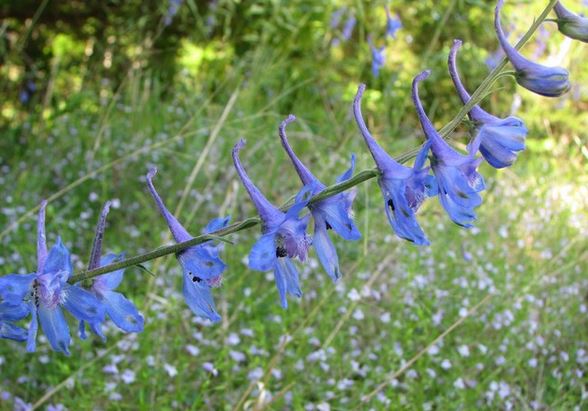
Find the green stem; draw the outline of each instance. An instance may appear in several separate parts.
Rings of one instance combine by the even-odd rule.
[[[83,270],[69,279],[70,284],[93,278],[97,276],[136,265],[171,254],[176,254],[188,248],[213,240],[217,237],[221,237],[259,225],[261,220],[255,216],[236,223],[210,234],[197,236],[187,241],[168,246],[161,247],[143,254],[123,260],[91,270]],[[449,136],[462,121],[473,106],[481,101],[494,82],[501,74],[508,61],[504,57],[499,64],[493,69],[471,96],[470,100],[464,105],[454,118],[439,131],[441,136],[446,140]],[[360,172],[348,180],[328,187],[320,193],[311,198],[310,205],[347,190],[364,182],[375,178],[380,174],[376,168]],[[551,0],[545,9],[517,44],[514,48],[519,49],[526,43],[552,10],[557,0]],[[421,147],[417,147],[403,154],[395,160],[404,163],[415,157]]]

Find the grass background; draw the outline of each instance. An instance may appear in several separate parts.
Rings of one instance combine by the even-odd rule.
[[[233,235],[222,256],[228,265],[223,286],[213,294],[224,321],[214,327],[192,316],[181,297],[181,271],[173,256],[148,264],[155,278],[135,268],[128,269],[121,290],[135,302],[147,319],[144,333],[129,336],[109,328],[107,342],[75,340],[70,359],[51,352],[42,337],[36,355],[27,354],[21,344],[0,342],[0,409],[124,409],[290,409],[294,410],[407,409],[583,409],[587,407],[588,206],[586,45],[565,40],[547,24],[547,35],[540,32],[524,51],[543,62],[569,67],[574,89],[560,99],[543,99],[501,79],[483,106],[498,115],[515,111],[529,127],[528,148],[510,170],[497,171],[481,166],[488,185],[475,229],[463,230],[450,222],[435,198],[424,205],[418,218],[433,245],[420,249],[396,238],[387,223],[379,190],[373,180],[360,186],[354,210],[363,238],[354,244],[335,239],[345,277],[335,286],[321,269],[314,254],[300,269],[304,296],[282,311],[271,275],[248,270],[244,260],[258,232],[248,231]],[[438,129],[460,109],[444,65],[451,39],[458,36],[467,42],[459,58],[462,74],[472,91],[488,71],[483,62],[495,49],[490,18],[492,2],[394,2],[404,24],[396,40],[383,40],[384,4],[346,3],[359,19],[351,39],[333,47],[331,40],[342,36],[338,28],[329,28],[330,15],[341,3],[262,2],[258,9],[245,2],[249,32],[231,23],[239,11],[220,1],[217,33],[203,39],[184,36],[176,55],[172,82],[150,60],[162,50],[154,47],[132,54],[127,46],[122,72],[108,72],[104,59],[84,61],[83,43],[65,33],[49,42],[50,68],[38,82],[43,85],[26,105],[14,98],[27,71],[20,64],[18,47],[7,51],[3,72],[2,133],[0,140],[0,185],[3,196],[0,218],[0,260],[3,273],[34,271],[35,207],[42,198],[51,198],[46,217],[49,242],[60,235],[73,254],[76,269],[84,268],[101,204],[114,198],[105,242],[107,250],[135,255],[171,241],[146,189],[143,176],[151,165],[159,168],[156,185],[171,209],[194,235],[213,217],[229,214],[237,221],[255,212],[233,169],[229,152],[240,136],[248,140],[241,157],[252,178],[273,203],[282,204],[299,188],[299,182],[280,146],[276,126],[291,112],[299,118],[288,130],[293,148],[320,180],[330,185],[347,166],[350,153],[357,153],[359,170],[374,167],[351,116],[351,100],[359,82],[368,82],[363,114],[378,141],[394,156],[415,146],[423,138],[409,99],[410,79],[424,68],[433,68],[433,77],[422,85],[425,105]],[[544,1],[513,3],[504,10],[516,36],[540,13]],[[367,34],[388,47],[386,65],[378,79],[371,76]],[[180,25],[208,16],[188,1],[175,18]],[[456,147],[464,149],[468,130],[466,125],[456,132]],[[154,38],[169,29],[160,25],[150,35]],[[152,12],[160,21],[167,10],[161,7]],[[26,24],[18,34],[26,38]]]

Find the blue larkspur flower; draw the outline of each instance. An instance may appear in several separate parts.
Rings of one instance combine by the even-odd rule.
[[[25,304],[13,305],[4,302],[0,304],[0,338],[13,340],[21,342],[27,340],[27,330],[15,324],[14,323],[28,316],[30,310],[29,306]]]
[[[322,265],[329,276],[336,282],[342,275],[339,266],[337,251],[328,234],[328,230],[332,230],[347,240],[357,240],[362,236],[353,221],[351,208],[357,191],[353,189],[347,192],[340,193],[309,206],[314,222],[313,244]],[[285,129],[287,125],[295,120],[295,116],[291,115],[280,124],[279,132],[282,144],[293,164],[304,186],[314,187],[311,195],[316,195],[327,187],[316,178],[294,153],[288,141]],[[349,179],[353,174],[355,163],[355,156],[351,155],[351,167],[335,180],[339,183]]]
[[[588,18],[583,17],[573,13],[564,7],[562,3],[559,1],[554,5],[554,10],[557,16],[557,20],[558,30],[567,37],[584,42],[588,42]]]
[[[70,337],[69,327],[62,309],[64,308],[80,321],[94,322],[103,321],[105,313],[104,307],[96,297],[86,290],[76,285],[71,285],[66,282],[72,274],[72,268],[69,252],[59,238],[51,250],[47,251],[45,231],[45,215],[46,201],[41,204],[38,220],[37,243],[37,273],[21,275],[13,274],[0,277],[0,297],[5,304],[12,306],[27,305],[32,317],[27,336],[27,350],[32,353],[36,348],[36,338],[39,322],[53,350],[69,355]]]
[[[94,278],[90,291],[104,304],[105,312],[117,327],[126,332],[142,332],[144,327],[144,320],[142,315],[138,311],[134,304],[130,301],[121,293],[114,291],[122,282],[124,273],[124,269],[114,271]],[[102,257],[102,245],[106,222],[106,218],[110,209],[111,202],[109,200],[104,206],[99,219],[96,229],[88,270],[92,270],[99,267],[110,264],[123,257],[123,253],[119,255],[110,253]],[[101,322],[89,323],[91,330],[104,340],[106,339],[101,330]],[[79,328],[80,338],[86,339],[85,328],[85,321],[80,321]]]
[[[525,141],[528,131],[522,120],[516,117],[512,116],[505,118],[498,118],[486,112],[477,105],[472,107],[469,113],[471,119],[476,125],[476,131],[479,135],[480,151],[488,163],[496,168],[502,168],[510,166],[516,159],[519,152],[525,149]],[[470,99],[470,95],[462,84],[457,68],[456,59],[457,52],[461,46],[462,42],[455,39],[449,55],[448,63],[450,75],[462,101],[465,105]]]
[[[294,205],[284,212],[269,202],[261,192],[253,183],[244,169],[239,158],[239,153],[245,143],[242,139],[234,146],[232,153],[233,161],[238,174],[242,182],[257,210],[262,222],[262,235],[252,248],[249,255],[249,267],[254,270],[267,272],[273,269],[276,286],[278,290],[282,307],[287,308],[287,294],[300,298],[302,294],[300,287],[297,269],[291,259],[297,257],[303,262],[306,258],[311,241],[305,233],[310,215],[299,218],[299,213],[307,204],[313,190],[312,186],[306,186],[297,194]]]
[[[220,259],[218,246],[214,245],[209,241],[186,249],[176,255],[183,271],[183,293],[186,302],[194,314],[206,318],[217,323],[221,318],[216,310],[212,294],[212,288],[220,286],[222,279],[222,275],[227,265]],[[184,242],[193,238],[165,206],[161,198],[155,189],[152,180],[158,170],[154,168],[149,171],[146,177],[149,190],[156,203],[161,214],[164,218],[176,242]],[[229,217],[222,219],[216,219],[209,223],[205,231],[210,230],[216,231],[226,226],[229,221]]]
[[[370,39],[368,39],[368,44],[369,44],[372,56],[372,73],[375,78],[379,76],[380,69],[384,66],[385,62],[385,46],[380,47],[376,47]]]
[[[395,39],[397,31],[402,28],[402,23],[400,19],[397,15],[395,16],[392,15],[388,6],[385,7],[386,15],[386,34],[393,39]]]
[[[548,97],[558,97],[565,93],[570,89],[569,74],[566,69],[559,67],[548,67],[532,62],[524,57],[508,42],[503,31],[500,20],[500,14],[503,4],[503,0],[499,0],[495,10],[495,28],[499,42],[509,60],[515,69],[515,77],[518,84],[527,89],[538,94]]]
[[[348,41],[351,37],[357,21],[355,16],[352,13],[346,20],[342,30],[342,37],[344,41]]]
[[[365,84],[360,84],[353,105],[354,115],[359,128],[380,173],[378,180],[384,199],[384,205],[389,223],[399,237],[407,240],[418,245],[429,245],[428,241],[416,219],[416,214],[424,199],[437,193],[435,178],[429,174],[429,167],[424,167],[430,143],[426,143],[419,152],[412,168],[404,166],[396,161],[382,149],[370,133],[363,119],[361,111],[361,100],[365,88]]]
[[[479,135],[470,143],[468,155],[461,155],[447,144],[435,129],[425,112],[418,94],[418,84],[431,74],[428,70],[421,73],[414,78],[412,85],[412,96],[421,125],[430,145],[432,154],[431,165],[437,180],[439,200],[453,222],[464,227],[470,227],[476,217],[474,209],[483,202],[479,192],[485,189],[484,178],[476,171],[482,159],[474,157],[479,147]]]

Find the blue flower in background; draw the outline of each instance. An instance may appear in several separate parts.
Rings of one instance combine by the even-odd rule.
[[[194,314],[207,318],[213,322],[218,322],[221,318],[216,310],[212,295],[211,287],[215,287],[220,285],[226,265],[220,258],[218,247],[208,242],[187,249],[177,254],[177,258],[183,270],[183,294],[188,305]],[[149,171],[146,177],[149,190],[166,222],[176,242],[184,242],[193,238],[168,210],[154,187],[152,180],[158,170],[154,168]],[[224,227],[228,224],[229,218],[219,220],[215,219],[206,227],[215,231]]]
[[[69,327],[62,310],[63,307],[77,319],[93,323],[103,321],[105,313],[104,307],[96,297],[89,292],[76,285],[71,285],[66,282],[71,275],[72,269],[69,252],[58,237],[57,244],[47,251],[45,231],[45,215],[46,201],[41,204],[38,220],[37,257],[37,273],[22,275],[14,274],[0,277],[0,298],[9,306],[28,306],[32,317],[27,336],[27,350],[32,353],[36,348],[36,338],[39,320],[42,329],[54,350],[69,355],[70,336]]]
[[[393,17],[388,6],[386,6],[385,9],[387,18],[386,21],[386,34],[393,39],[396,39],[396,32],[402,28],[402,23],[400,19],[397,15]]]
[[[342,275],[340,271],[337,252],[328,234],[328,230],[332,229],[343,238],[347,240],[357,240],[362,236],[353,221],[351,207],[357,191],[353,189],[348,192],[340,193],[314,204],[309,207],[314,220],[314,230],[313,243],[320,261],[325,270],[332,279],[336,282]],[[295,116],[291,115],[280,124],[279,132],[282,144],[293,164],[304,186],[313,187],[312,196],[316,195],[327,187],[316,178],[300,160],[293,151],[288,141],[285,129],[287,125],[295,120]],[[351,167],[337,179],[338,183],[349,179],[353,174],[355,163],[355,156],[351,155]]]
[[[569,74],[566,69],[559,67],[546,67],[530,61],[524,57],[507,41],[500,22],[500,14],[503,4],[503,0],[499,0],[495,10],[495,27],[498,39],[507,57],[516,71],[515,77],[518,84],[535,93],[548,97],[557,97],[565,93],[570,89]]]
[[[354,116],[363,137],[381,174],[378,180],[384,199],[384,205],[389,223],[399,237],[419,245],[430,245],[428,241],[416,219],[416,213],[425,198],[436,194],[437,189],[434,177],[429,174],[429,168],[424,166],[429,148],[429,143],[425,144],[418,154],[413,168],[406,167],[397,162],[381,148],[371,135],[363,119],[361,111],[361,99],[365,90],[365,85],[360,83],[353,105]]]
[[[143,332],[144,320],[132,302],[131,302],[120,293],[113,291],[123,280],[124,269],[96,277],[90,290],[104,305],[106,314],[108,315],[117,327],[126,332]],[[108,254],[102,258],[102,245],[106,222],[106,218],[110,208],[111,203],[109,200],[104,206],[99,219],[97,226],[88,269],[90,270],[113,263],[124,255]],[[90,323],[91,330],[104,340],[106,339],[101,330],[101,326],[100,322]],[[79,327],[80,337],[85,340],[85,321],[80,321]]]
[[[522,120],[516,117],[512,116],[502,119],[494,116],[481,109],[477,104],[471,110],[469,114],[470,118],[476,123],[476,131],[479,135],[480,151],[488,163],[496,168],[503,168],[512,165],[516,159],[519,152],[525,149],[525,141],[528,131]],[[461,46],[462,42],[455,39],[449,55],[448,63],[450,74],[455,86],[462,101],[465,105],[470,99],[470,95],[462,84],[457,68],[456,59],[457,52]]]
[[[372,56],[372,73],[375,78],[379,76],[380,69],[384,66],[385,62],[385,46],[379,47],[379,48],[375,46],[370,38],[368,38],[368,44],[369,44]]]
[[[558,30],[566,36],[583,42],[588,42],[588,18],[582,17],[573,13],[564,7],[562,3],[558,1],[554,6],[554,10],[557,16]],[[585,1],[584,5],[586,5]]]
[[[173,19],[178,12],[181,5],[182,5],[183,1],[184,0],[168,0],[168,8],[164,17],[164,24],[166,27],[170,25],[172,23]]]
[[[351,37],[357,21],[354,15],[352,13],[347,19],[343,27],[342,33],[342,37],[344,41],[348,41]]]
[[[305,260],[311,242],[306,233],[306,229],[310,215],[301,218],[297,216],[306,205],[315,187],[306,186],[297,194],[294,205],[285,213],[269,202],[252,182],[242,166],[238,154],[246,142],[240,140],[234,147],[232,153],[234,164],[242,182],[257,210],[262,221],[262,235],[250,251],[249,258],[249,267],[254,270],[261,271],[273,270],[276,284],[280,297],[282,307],[287,308],[287,294],[298,297],[302,295],[299,283],[298,272],[290,258],[298,257],[301,261]]]
[[[464,227],[470,227],[476,217],[474,209],[483,202],[479,192],[485,189],[484,179],[476,170],[483,159],[474,157],[479,147],[479,134],[469,146],[469,154],[465,156],[460,154],[450,147],[440,136],[427,116],[418,95],[418,84],[431,74],[428,70],[421,73],[414,78],[412,86],[412,95],[419,119],[430,144],[432,154],[431,163],[433,171],[437,179],[439,200],[451,219],[457,224]]]
[[[330,25],[330,29],[335,29],[339,27],[341,20],[347,9],[346,7],[339,7],[331,14]]]

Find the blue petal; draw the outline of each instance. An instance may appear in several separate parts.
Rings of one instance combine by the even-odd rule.
[[[44,266],[43,275],[45,273],[54,275],[60,279],[60,281],[64,282],[68,280],[72,272],[72,268],[70,254],[67,248],[62,243],[60,238],[58,238],[57,242],[50,250]]]
[[[143,331],[144,323],[144,319],[133,304],[121,294],[116,292],[111,291],[104,294],[103,296],[107,314],[108,314],[114,323],[122,330],[126,332],[139,332]]]
[[[216,231],[220,230],[224,228],[229,224],[231,218],[232,217],[228,216],[227,217],[217,218],[210,220],[204,230],[204,233],[212,233]]]
[[[249,254],[249,268],[260,271],[270,271],[275,265],[276,256],[275,233],[270,233],[260,237],[260,238],[252,248]]]
[[[194,282],[184,275],[183,294],[186,302],[193,313],[197,315],[208,319],[213,322],[217,322],[221,320],[220,316],[216,311],[214,301],[212,297],[211,288],[202,282]]]
[[[79,322],[78,330],[79,332],[79,337],[83,340],[87,339],[87,336],[85,328],[85,320],[84,322],[83,320]]]
[[[27,337],[27,331],[24,329],[9,322],[0,320],[0,338],[5,339],[9,339],[21,342],[26,341]]]
[[[307,206],[309,201],[318,187],[318,182],[314,182],[304,186],[296,195],[294,204],[287,211],[285,216],[285,220],[297,218],[299,213]]]
[[[402,180],[379,179],[379,183],[383,193],[385,201],[385,209],[388,220],[395,232],[399,237],[412,242],[417,245],[429,245],[429,242],[417,221],[416,216],[412,208],[410,207],[406,197],[406,182]]]
[[[29,325],[27,337],[27,344],[26,346],[27,352],[36,352],[36,338],[38,330],[38,323],[37,310],[35,306],[31,304],[30,307],[31,317],[31,321]]]
[[[62,310],[59,306],[52,308],[48,308],[40,305],[38,309],[38,314],[42,329],[50,343],[54,351],[61,352],[69,356],[69,347],[71,339],[68,325]]]
[[[283,308],[287,308],[287,294],[300,298],[302,294],[299,283],[298,274],[296,267],[289,258],[285,257],[286,258],[277,258],[274,270],[274,274],[276,286],[280,295],[281,304]]]
[[[24,303],[24,302],[18,305],[12,305],[5,302],[0,303],[0,321],[17,321],[25,317],[29,314],[30,309],[28,304]]]
[[[212,249],[199,246],[191,247],[178,254],[177,258],[182,266],[185,273],[192,277],[194,276],[202,280],[211,280],[219,277],[225,269],[226,265],[221,259],[217,257]]]
[[[328,275],[336,282],[342,275],[340,271],[337,253],[335,248],[328,234],[326,224],[322,219],[315,218],[315,228],[313,240],[313,244],[316,250],[318,258]]]
[[[353,155],[352,153],[350,163],[350,168],[337,178],[336,182],[339,183],[347,180],[351,178],[353,174],[355,167],[355,162],[356,158],[354,153]]]
[[[93,288],[98,289],[102,291],[115,289],[119,286],[122,281],[124,273],[124,269],[115,271],[96,277],[94,281]],[[118,260],[124,256],[124,254],[118,254],[110,253],[100,258],[100,267],[110,264]]]
[[[348,205],[345,197],[341,195],[337,195],[336,197],[322,201],[317,209],[321,214],[323,218],[333,229],[339,235],[346,240],[352,241],[361,238],[361,234],[354,223],[353,219],[350,216]]]
[[[100,322],[104,321],[105,315],[105,310],[104,306],[95,295],[80,287],[75,285],[65,284],[64,289],[65,300],[63,304],[66,309],[77,319],[86,321],[90,323]]]
[[[11,274],[0,277],[0,298],[10,305],[20,305],[31,288],[31,284],[35,278],[35,274],[27,274],[23,275],[17,274]]]

